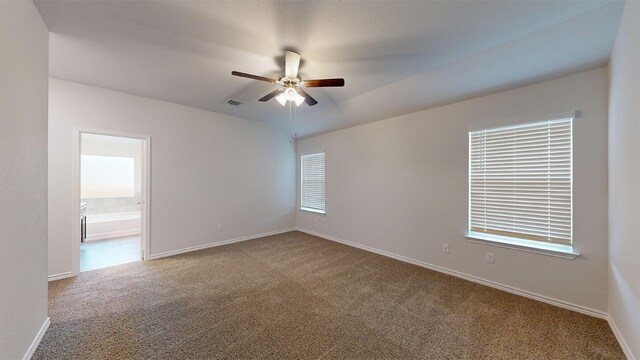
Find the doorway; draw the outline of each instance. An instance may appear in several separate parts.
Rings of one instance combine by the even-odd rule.
[[[75,232],[79,235],[74,243],[75,273],[105,268],[144,259],[148,245],[147,216],[149,139],[144,137],[109,133],[78,130],[77,135],[78,144],[76,193],[78,201],[74,201],[78,214],[79,223]]]

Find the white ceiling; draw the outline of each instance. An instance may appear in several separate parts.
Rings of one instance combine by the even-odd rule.
[[[300,137],[378,120],[603,65],[608,62],[624,3],[619,1],[378,1],[374,2],[194,1],[35,1],[51,32],[50,72],[53,77],[125,92],[275,124]],[[230,76],[232,70],[274,77],[280,73],[284,49],[296,49],[302,56],[301,72],[303,79],[345,77],[345,88],[312,88],[307,91],[320,102],[312,108],[304,104],[297,109],[295,120],[290,120],[288,107],[282,107],[274,100],[261,104],[257,99],[274,89],[276,85]],[[246,103],[236,108],[224,102],[230,98]]]

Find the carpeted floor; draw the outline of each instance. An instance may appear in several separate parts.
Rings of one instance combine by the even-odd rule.
[[[624,355],[605,321],[573,312],[298,232],[282,234],[152,261],[134,263],[83,273],[79,277],[52,282],[49,286],[51,324],[33,359],[140,359],[144,358],[187,359],[223,358],[328,359],[384,358],[467,359],[623,359]]]

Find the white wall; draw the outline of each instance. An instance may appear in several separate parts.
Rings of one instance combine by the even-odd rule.
[[[49,158],[50,170],[49,187],[49,275],[63,274],[72,270],[73,221],[72,216],[72,147],[75,127],[131,133],[151,136],[151,168],[150,231],[151,255],[247,236],[289,228],[295,226],[295,149],[287,134],[270,125],[174,104],[59,80],[50,79]],[[217,230],[217,224],[224,224],[223,232]]]
[[[300,155],[326,151],[326,216],[297,210],[297,227],[409,258],[572,304],[603,314],[607,309],[607,69],[601,68],[538,84],[300,140],[297,144],[298,163]],[[582,112],[574,127],[574,247],[582,256],[571,260],[472,243],[465,238],[467,226],[468,162],[468,131],[574,110]],[[485,252],[495,253],[495,265],[485,263]],[[450,255],[441,254],[441,243],[450,244]]]
[[[640,38],[640,1],[627,1],[616,41],[610,65],[609,132],[609,265],[609,314],[634,357],[640,359]]]
[[[25,356],[47,318],[47,105],[48,59],[48,31],[32,1],[0,1],[0,290],[0,359],[17,359]]]

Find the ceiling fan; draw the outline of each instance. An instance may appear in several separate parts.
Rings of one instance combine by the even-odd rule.
[[[293,101],[298,107],[305,101],[310,107],[318,103],[318,102],[301,88],[320,87],[343,87],[345,82],[343,78],[308,80],[302,80],[298,73],[300,62],[300,55],[293,51],[285,51],[285,75],[277,80],[265,77],[236,71],[232,71],[231,75],[277,84],[281,87],[260,98],[259,101],[266,102],[274,97],[281,105],[285,106],[288,101]]]

